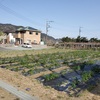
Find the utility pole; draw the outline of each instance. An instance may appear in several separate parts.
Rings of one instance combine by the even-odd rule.
[[[45,42],[47,45],[47,37],[49,29],[50,27],[51,29],[50,23],[54,21],[46,21],[46,33]]]
[[[81,38],[81,28],[83,27],[79,27],[79,35]]]

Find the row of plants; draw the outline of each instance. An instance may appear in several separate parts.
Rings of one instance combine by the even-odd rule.
[[[98,81],[99,78],[100,80],[100,66],[98,67],[99,66],[95,67],[90,71],[84,71],[81,75],[80,73],[81,78],[80,79],[76,77],[78,76],[72,76],[74,77],[72,81],[69,81],[71,80],[64,78],[66,77],[62,77],[63,75],[67,73],[67,71],[65,70],[62,71],[62,73],[54,73],[42,76],[44,77],[41,78],[43,78],[42,81],[44,85],[53,87],[54,88],[60,91],[64,91],[66,92],[71,96],[79,96],[80,92],[81,91],[85,89],[89,89],[89,92],[91,87],[91,91],[94,87],[91,86],[96,86],[96,85]],[[96,77],[97,73],[99,76]],[[71,92],[72,90],[73,91],[72,93],[74,94],[71,94]]]
[[[29,59],[34,61],[38,61],[39,58],[49,58],[47,57],[51,58],[60,59],[70,58],[68,59],[73,58],[71,59],[75,58],[75,59],[79,58],[83,58],[89,56],[89,55],[94,57],[97,56],[95,57],[99,56],[100,58],[100,54],[97,52],[90,51],[92,52],[86,51],[74,51],[70,52],[58,52],[50,54],[45,54],[31,55],[26,55],[22,57],[16,56],[18,57],[12,57],[14,58],[9,57],[5,58],[0,58],[1,61],[5,61],[5,60],[9,62],[7,63],[19,61],[21,58],[24,59],[22,58]]]
[[[0,65],[2,66],[4,64],[9,64],[4,66],[6,67],[3,68],[7,68],[12,70],[19,71],[23,69],[24,68],[29,69],[33,69],[31,68],[35,69],[37,68],[39,70],[36,72],[40,72],[45,70],[43,70],[39,69],[38,68],[38,67],[42,66],[46,71],[46,69],[53,71],[52,70],[63,66],[66,65],[70,66],[71,65],[77,65],[77,64],[85,62],[84,65],[86,64],[90,64],[94,63],[94,59],[97,58],[99,59],[100,55],[100,53],[96,51],[97,52],[92,51],[80,50],[81,51],[77,50],[79,51],[60,52],[45,54],[29,55],[25,55],[21,57],[17,56],[17,57],[10,58],[12,57],[2,58],[0,58]],[[79,64],[79,66],[70,67],[73,68],[74,70],[78,70],[82,69],[82,65],[81,64],[81,68]],[[95,56],[94,57],[94,58],[91,57]],[[92,59],[92,60],[89,59],[93,58]]]
[[[78,50],[79,51],[75,51],[59,52],[49,53],[33,55],[26,55],[19,57],[19,56],[11,58],[11,57],[4,58],[0,58],[0,64],[1,68],[6,68],[12,71],[21,72],[23,76],[28,76],[42,72],[48,71],[48,70],[52,72],[53,73],[41,76],[39,77],[41,78],[44,85],[46,84],[50,86],[53,86],[53,88],[57,88],[55,89],[66,91],[66,87],[67,89],[69,85],[70,85],[72,89],[77,88],[80,84],[83,85],[87,83],[90,80],[97,74],[100,74],[100,66],[99,68],[97,64],[95,67],[91,67],[88,71],[87,69],[88,67],[93,65],[96,61],[96,60],[100,60],[100,52],[98,51]],[[75,76],[74,75],[74,79],[72,80],[66,78],[67,73],[72,73],[70,72],[74,73],[73,72],[77,73],[78,76],[79,74],[81,78],[80,79]],[[63,66],[69,66],[69,68],[64,70],[62,70],[58,73],[54,72],[54,68],[55,69]]]
[[[81,81],[78,81],[78,79],[76,77],[72,83],[72,87],[74,87],[74,88],[81,83],[82,84],[83,82],[83,84],[88,82],[91,78],[95,77],[96,75],[100,75],[100,65],[95,65],[92,69],[88,71],[84,71],[80,74],[81,76]],[[96,79],[95,81],[97,81]],[[97,76],[97,77],[98,77],[99,76]]]
[[[43,77],[45,81],[50,81],[55,79],[59,77],[61,75],[57,73],[50,73],[52,74],[44,75]]]

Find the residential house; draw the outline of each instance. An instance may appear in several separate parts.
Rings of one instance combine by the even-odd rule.
[[[30,27],[24,27],[26,28],[21,28],[17,29],[17,30],[14,36],[15,40],[16,45],[17,44],[28,43],[36,44],[40,44],[41,40],[41,31],[38,30]]]

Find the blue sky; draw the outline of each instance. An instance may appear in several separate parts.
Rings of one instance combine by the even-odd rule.
[[[49,28],[48,34],[56,38],[66,37],[67,36],[72,38],[76,38],[79,34],[79,27],[83,27],[81,29],[81,36],[84,37],[90,38],[92,37],[99,38],[100,40],[100,0],[0,0],[0,23],[8,23],[16,25],[30,26],[38,29],[42,31],[43,32],[45,32],[46,25],[46,21],[55,21],[51,23],[50,24],[51,28]]]

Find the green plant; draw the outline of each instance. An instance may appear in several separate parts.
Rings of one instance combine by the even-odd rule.
[[[51,74],[43,76],[45,80],[45,81],[49,81],[59,77],[60,76],[56,73],[51,73]]]
[[[65,73],[68,71],[64,70],[62,72],[61,70],[61,75],[67,74]]]
[[[33,74],[33,70],[31,68],[28,72],[28,74],[32,75]]]
[[[73,88],[76,88],[76,86],[75,82],[72,82],[71,85]]]
[[[93,72],[91,71],[86,72],[86,71],[82,73],[82,80],[83,82],[87,82],[93,75]]]
[[[71,84],[73,88],[77,88],[75,87],[80,83],[77,77],[76,77]]]
[[[73,69],[76,71],[80,70],[81,68],[79,65],[78,66],[74,66]]]

